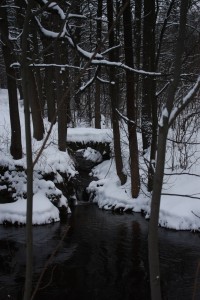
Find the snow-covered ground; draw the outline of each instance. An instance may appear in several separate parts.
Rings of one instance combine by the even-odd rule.
[[[10,126],[8,100],[7,90],[0,89],[0,166],[4,166],[8,169],[3,176],[0,176],[0,182],[6,181],[10,183],[8,187],[5,185],[0,185],[1,190],[2,190],[7,188],[15,191],[13,195],[15,202],[13,203],[0,204],[0,224],[4,223],[4,221],[8,221],[14,223],[22,224],[26,223],[26,200],[24,196],[26,191],[26,176],[25,172],[20,170],[20,167],[26,168],[25,145],[24,112],[22,103],[19,103],[20,120],[22,129],[23,158],[19,160],[13,160],[9,150],[10,144]],[[59,210],[52,203],[49,199],[51,196],[59,198],[59,205],[68,207],[67,200],[59,189],[56,188],[55,184],[51,181],[47,181],[42,178],[42,174],[54,172],[55,176],[55,180],[60,183],[62,179],[59,172],[67,173],[69,177],[75,175],[76,173],[73,162],[67,152],[65,153],[58,150],[56,145],[57,139],[57,129],[55,125],[53,131],[45,149],[35,166],[33,188],[34,193],[33,200],[33,224],[45,224],[54,221],[59,221]],[[35,158],[42,144],[33,139],[33,159]],[[47,121],[45,125],[46,130],[50,127]],[[16,171],[16,165],[19,170],[21,171]]]
[[[188,175],[175,175],[166,183],[164,185],[163,189],[168,191],[162,191],[173,195],[167,196],[163,195],[161,199],[160,215],[159,222],[160,226],[177,230],[200,230],[200,199],[195,199],[184,197],[184,195],[192,195],[198,197],[200,190],[200,177],[195,177]],[[132,199],[130,192],[130,181],[129,179],[125,185],[121,186],[119,181],[115,173],[115,165],[114,160],[110,161],[105,161],[93,169],[93,174],[100,180],[91,182],[87,191],[95,193],[93,201],[97,203],[100,208],[109,209],[113,208],[116,209],[120,209],[123,211],[130,210],[134,212],[143,212],[146,214],[146,218],[149,218],[150,212],[150,207],[151,195],[149,194],[143,189],[137,199]],[[174,194],[181,194],[182,196],[175,196]]]
[[[159,224],[164,227],[179,230],[200,230],[200,199],[198,198],[200,194],[200,170],[199,161],[200,145],[188,147],[188,163],[189,169],[183,170],[180,166],[180,157],[183,153],[183,149],[172,149],[169,144],[167,154],[165,174],[167,173],[164,179],[163,194],[161,201],[160,216]],[[63,196],[61,191],[57,189],[52,181],[45,181],[42,177],[42,173],[54,172],[57,176],[58,183],[62,179],[58,171],[65,172],[70,176],[74,176],[76,173],[73,162],[67,152],[65,153],[59,151],[56,146],[57,134],[56,125],[47,146],[35,167],[34,180],[34,189],[33,224],[42,224],[60,220],[58,210],[50,201],[48,197],[51,194],[60,195],[60,205],[67,205],[67,199]],[[126,184],[121,186],[119,180],[116,175],[114,158],[109,159],[111,160],[104,161],[97,166],[92,170],[92,174],[100,180],[91,182],[88,191],[94,193],[94,197],[93,201],[97,203],[100,208],[109,209],[114,207],[115,209],[119,208],[124,211],[129,210],[136,212],[144,211],[147,219],[150,214],[150,207],[151,195],[147,193],[143,184],[138,199],[132,199],[130,192],[130,180],[128,179]],[[0,90],[1,109],[0,118],[0,165],[8,167],[8,171],[4,174],[12,183],[15,192],[14,197],[17,201],[14,203],[0,204],[0,223],[2,224],[5,219],[13,222],[25,223],[26,207],[26,201],[23,197],[26,187],[26,177],[24,173],[15,171],[15,165],[26,167],[25,155],[22,160],[14,161],[9,153],[10,139],[10,131],[7,92],[6,90]],[[80,142],[112,142],[112,131],[109,129],[96,130],[92,128],[68,128],[68,140]],[[127,174],[129,173],[128,159],[129,159],[126,135],[123,136],[124,169]],[[23,150],[25,154],[23,105],[19,104],[22,129]],[[33,141],[33,156],[35,157],[41,146],[41,142]],[[145,173],[145,165],[142,155],[140,159],[141,173],[141,178],[143,178]],[[88,159],[94,159],[94,153],[90,147],[85,152]],[[170,171],[172,163],[174,167],[174,171]],[[139,145],[141,145],[141,138],[139,134]],[[46,130],[50,124],[45,123]]]

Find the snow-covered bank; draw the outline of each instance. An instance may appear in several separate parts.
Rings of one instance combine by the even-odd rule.
[[[75,175],[76,173],[73,162],[67,152],[62,152],[57,149],[57,128],[55,124],[50,138],[41,156],[35,166],[34,170],[34,174],[33,190],[34,194],[33,199],[33,224],[44,224],[59,221],[59,210],[52,202],[56,202],[57,206],[65,206],[69,213],[68,202],[61,191],[56,187],[55,183],[62,183],[63,179],[61,173],[65,174],[69,179]],[[26,224],[26,174],[24,171],[26,168],[26,159],[24,119],[23,105],[19,101],[19,109],[21,128],[23,151],[24,155],[22,159],[18,160],[14,160],[10,154],[10,123],[7,90],[0,89],[1,110],[0,117],[0,166],[2,170],[2,174],[0,176],[0,188],[3,194],[7,192],[11,194],[13,199],[14,203],[4,203],[0,204],[0,224],[8,222],[15,224]],[[33,139],[33,159],[36,157],[42,143]],[[42,179],[48,174],[53,174],[54,181]],[[46,130],[50,127],[47,121],[45,125]]]
[[[196,163],[189,169],[190,174],[195,170],[196,176],[185,174],[187,171],[183,173],[183,170],[175,170],[175,173],[171,172],[172,176],[165,176],[165,180],[163,188],[163,193],[161,201],[159,221],[159,225],[166,228],[178,230],[185,230],[200,231],[200,199],[196,199],[200,194],[200,177],[198,176],[200,169]],[[93,201],[98,204],[99,207],[105,209],[115,209],[123,211],[130,210],[133,212],[144,212],[147,219],[150,217],[150,209],[151,195],[145,191],[145,187],[143,185],[139,196],[136,200],[132,198],[130,192],[130,183],[129,179],[125,185],[121,186],[119,180],[116,175],[114,158],[109,161],[105,161],[93,169],[93,175],[100,180],[91,182],[88,188],[88,192],[92,193]],[[170,161],[168,160],[166,164],[166,170]],[[165,194],[171,194],[169,195],[163,195]]]

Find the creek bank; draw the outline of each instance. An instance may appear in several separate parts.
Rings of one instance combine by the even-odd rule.
[[[43,171],[34,170],[33,190],[34,198],[37,193],[37,207],[40,207],[40,202],[41,196],[46,198],[46,201],[50,200],[51,203],[59,209],[59,218],[57,214],[54,221],[54,218],[49,219],[44,223],[55,222],[60,219],[64,219],[72,207],[77,204],[77,200],[82,201],[89,201],[89,195],[86,190],[91,181],[98,179],[89,175],[92,169],[92,168],[102,162],[105,157],[98,151],[89,147],[82,149],[78,149],[73,155],[74,165],[75,169],[73,174],[63,171],[51,168],[47,171]],[[7,208],[8,204],[13,205],[17,208],[17,202],[22,200],[23,204],[23,213],[20,206],[21,215],[27,212],[25,208],[26,204],[23,200],[27,200],[26,189],[27,175],[24,166],[18,165],[16,160],[14,164],[5,166],[0,166],[0,204],[7,204],[7,206],[2,206],[2,212],[0,220],[1,224],[8,225],[13,225],[20,226],[25,224],[25,218],[22,222],[19,216],[19,212],[17,212],[18,216],[16,221],[10,215],[14,213],[13,208],[11,209]],[[102,150],[102,154],[107,152]],[[8,211],[9,217],[6,216]],[[38,208],[36,213],[39,213]],[[5,212],[3,217],[3,211]]]
[[[34,177],[33,184],[33,197],[37,204],[33,203],[33,207],[35,206],[37,218],[36,224],[41,224],[39,219],[45,219],[43,224],[50,223],[54,223],[64,216],[70,211],[67,202],[67,198],[74,197],[75,192],[72,180],[69,174],[62,172],[43,173],[35,170],[33,176]],[[0,166],[0,204],[2,204],[0,222],[5,226],[11,225],[20,226],[25,225],[25,219],[24,217],[27,195],[26,191],[27,177],[26,171],[24,167],[17,165],[7,166]],[[49,200],[58,210],[58,213],[48,205]],[[44,214],[47,208],[47,217],[40,217],[39,214]],[[46,197],[46,202],[43,201]],[[53,217],[50,216],[52,213]]]

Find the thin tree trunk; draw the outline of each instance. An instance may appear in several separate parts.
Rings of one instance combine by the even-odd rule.
[[[101,128],[101,113],[100,108],[101,92],[101,88],[99,80],[96,80],[95,85],[96,89],[95,94],[95,128]],[[99,43],[101,43],[101,29],[102,19],[101,21],[102,15],[102,0],[98,0],[97,17],[97,47],[99,47]],[[101,73],[101,68],[99,67],[98,71],[98,75],[102,74]],[[100,52],[100,49],[99,50]]]
[[[44,117],[44,108],[46,100],[46,98],[43,92],[43,82],[41,74],[41,69],[37,67],[34,69],[33,70],[35,79],[35,83],[38,97],[40,109],[42,117]],[[32,24],[31,28],[33,39],[33,45],[34,57],[39,57],[39,38],[36,29],[35,23],[33,24]]]
[[[51,124],[52,122],[54,123],[56,122],[55,117],[56,108],[55,101],[55,94],[54,71],[52,66],[49,66],[45,68],[44,75],[44,92],[46,97],[47,115],[48,120]],[[48,47],[51,42],[45,36],[41,35],[41,39],[44,51],[44,63],[48,65],[53,63],[54,59],[51,46],[49,51],[45,51],[46,47],[47,49]]]
[[[77,116],[77,119],[81,118],[83,114],[81,104],[81,94],[79,93],[77,93],[77,91],[81,85],[81,81],[79,79],[78,82],[75,84],[73,84],[73,90],[75,109],[75,116]],[[80,3],[82,3],[78,0],[73,0],[71,4],[71,11],[76,14],[81,14],[80,9]],[[81,40],[81,26],[77,26],[75,29],[74,35],[76,44],[79,44]],[[78,67],[79,69],[81,62],[80,57],[78,53],[75,50],[74,52],[74,65]],[[74,70],[74,76],[76,77],[79,72],[79,70]],[[75,120],[75,122],[76,124],[78,120]]]
[[[144,0],[144,10],[143,33],[143,69],[147,71],[154,71],[155,65],[155,0]],[[155,93],[155,85],[154,78],[147,76],[143,76],[142,84],[143,88],[142,103],[142,111],[141,124],[142,130],[143,150],[146,151],[150,147],[152,139],[152,101],[156,102]]]
[[[134,48],[135,52],[134,57],[134,63],[137,69],[140,69],[141,55],[141,38],[142,34],[141,29],[141,25],[142,5],[142,0],[136,0],[135,3],[135,9],[134,24],[133,28],[134,32],[134,42],[135,46]],[[140,76],[135,76],[135,89],[136,109],[136,120],[140,120],[140,103],[141,99],[140,94]]]
[[[172,110],[174,102],[175,96],[176,91],[179,83],[181,71],[181,62],[184,46],[185,32],[186,28],[187,14],[189,4],[189,0],[181,0],[179,34],[176,47],[174,71],[173,79],[168,92],[166,103],[166,109],[169,115],[162,116],[162,123],[159,129],[158,142],[158,146],[156,168],[154,177],[153,190],[151,205],[151,213],[149,225],[148,249],[149,253],[150,287],[151,285],[151,296],[152,300],[158,300],[162,299],[161,295],[160,276],[159,260],[158,239],[158,231],[159,215],[161,194],[163,182],[164,170],[165,162],[166,144],[169,127],[168,123],[170,114]]]
[[[126,70],[126,87],[127,109],[127,116],[130,121],[128,123],[129,146],[130,158],[131,185],[131,192],[133,198],[137,198],[140,190],[139,164],[138,153],[138,148],[136,128],[135,111],[135,99],[134,80],[134,76],[132,72]],[[124,42],[125,62],[129,67],[133,67],[133,59],[132,30],[131,11],[130,2],[124,11],[123,16],[124,38]],[[123,0],[123,6],[126,2],[126,0]],[[134,125],[131,121],[135,121]]]
[[[24,98],[24,103],[25,125],[26,147],[27,174],[27,201],[26,224],[26,274],[24,295],[23,300],[28,300],[31,298],[32,286],[32,279],[33,257],[33,247],[32,226],[32,222],[33,200],[33,174],[32,151],[32,146],[31,133],[30,118],[29,91],[28,68],[28,63],[31,62],[27,60],[28,45],[29,25],[31,17],[31,9],[33,6],[33,2],[34,1],[30,0],[27,5],[27,9],[23,28],[22,43],[22,82]]]
[[[33,137],[38,141],[42,140],[43,139],[44,131],[44,126],[43,122],[41,109],[40,102],[38,95],[36,83],[35,79],[34,72],[30,67],[27,71],[28,71],[29,89],[29,100],[31,109],[33,128]]]
[[[117,174],[120,180],[122,185],[125,184],[126,180],[126,176],[123,172],[123,165],[121,151],[120,131],[119,128],[118,117],[116,111],[117,105],[116,101],[117,97],[116,85],[114,84],[110,84],[109,89],[110,97],[111,101],[112,117],[113,130],[114,146],[116,169]],[[108,29],[112,26],[113,20],[113,0],[107,0],[107,4],[108,24]],[[111,67],[110,70],[109,76],[110,78],[110,82],[115,82],[115,69]],[[110,34],[109,39],[109,46],[111,49],[114,45],[114,33],[113,30]],[[115,61],[115,52],[114,50],[109,52],[109,60],[111,61]]]
[[[101,128],[101,119],[100,106],[101,92],[101,88],[99,80],[96,80],[95,85],[95,128]]]
[[[57,112],[58,132],[58,149],[65,152],[66,150],[67,127],[67,103],[66,98],[63,102],[63,96],[65,92],[64,89],[64,72],[66,71],[62,71],[59,67],[55,69],[56,89],[57,108]],[[56,61],[57,64],[61,64],[63,63],[62,58],[63,54],[62,51],[64,50],[61,43],[58,41],[55,46],[55,50],[54,48]]]

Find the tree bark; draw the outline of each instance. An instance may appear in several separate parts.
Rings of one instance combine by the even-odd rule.
[[[22,82],[24,98],[24,103],[25,125],[26,147],[27,174],[27,201],[26,224],[26,274],[24,295],[23,300],[28,300],[31,298],[32,286],[32,279],[33,257],[33,247],[32,224],[33,198],[33,173],[32,150],[31,128],[30,123],[30,114],[29,91],[28,68],[29,62],[27,58],[28,46],[29,24],[31,19],[31,9],[33,6],[33,0],[30,0],[27,5],[27,9],[23,28],[22,43],[22,64],[21,62],[22,70]]]
[[[155,0],[144,0],[144,10],[143,33],[143,69],[147,71],[154,71],[155,65]],[[155,81],[153,77],[143,76],[142,85],[143,85],[142,106],[142,112],[141,125],[142,129],[143,149],[145,151],[150,147],[152,140],[152,102],[157,110],[156,104],[155,89]]]
[[[2,50],[5,64],[6,68],[7,80],[7,84],[9,100],[10,119],[11,129],[11,139],[10,152],[14,159],[21,159],[22,157],[21,131],[21,127],[20,122],[18,104],[17,92],[16,77],[15,70],[11,67],[10,67],[13,62],[13,56],[11,46],[9,43],[9,36],[7,14],[6,7],[2,5],[4,1],[0,0],[0,30],[2,37],[1,36],[2,42]]]
[[[67,129],[67,99],[63,99],[63,95],[64,95],[67,83],[66,80],[64,83],[64,75],[65,71],[60,68],[57,67],[55,70],[56,88],[56,92],[57,112],[58,132],[58,149],[65,152],[66,150]],[[55,46],[54,50],[56,61],[57,64],[61,64],[63,63],[62,59],[63,55],[63,50],[64,52],[62,41],[60,42],[58,41]]]
[[[153,190],[151,205],[151,213],[149,225],[148,249],[149,253],[150,287],[151,285],[151,298],[154,300],[158,300],[162,299],[161,295],[160,278],[159,260],[158,239],[158,231],[159,215],[161,194],[163,182],[164,170],[165,162],[166,144],[169,127],[168,120],[173,107],[175,96],[176,91],[179,83],[181,71],[181,62],[184,46],[185,33],[186,29],[187,13],[189,4],[189,0],[181,0],[180,17],[179,34],[177,40],[175,58],[173,79],[168,92],[165,109],[167,110],[168,114],[161,117],[161,124],[159,129],[158,142],[158,146],[156,168],[154,177]]]
[[[109,71],[110,82],[109,91],[111,101],[112,117],[113,130],[114,146],[114,150],[116,167],[116,171],[122,185],[125,184],[126,180],[126,176],[123,172],[123,165],[121,151],[120,131],[119,128],[118,117],[116,112],[117,104],[116,102],[117,96],[118,91],[116,91],[115,78],[115,69],[111,67]],[[113,21],[113,0],[107,0],[107,4],[108,24],[108,28],[109,30],[112,25]],[[109,46],[111,49],[114,45],[114,32],[112,31],[109,36]],[[115,61],[115,52],[114,50],[109,52],[109,60],[111,61]]]
[[[131,185],[131,192],[133,198],[137,198],[140,190],[139,164],[138,153],[138,148],[136,128],[136,123],[135,114],[136,116],[135,107],[136,103],[135,102],[134,78],[133,73],[127,70],[126,73],[126,88],[127,110],[127,116],[129,120],[128,125],[129,146],[130,158]],[[123,16],[124,38],[124,42],[125,62],[128,66],[133,68],[133,55],[132,32],[132,26],[131,11],[130,2],[124,11]],[[126,0],[123,0],[123,6],[126,2]]]
[[[36,87],[39,103],[40,108],[42,117],[44,117],[44,111],[46,100],[46,98],[44,94],[44,83],[42,77],[42,73],[41,68],[37,67],[33,69],[35,80]],[[39,43],[41,43],[41,42],[38,35],[35,24],[32,24],[32,28],[31,28],[33,40],[33,50],[35,59],[34,62],[38,61],[38,57],[40,56],[39,49]]]
[[[99,80],[96,80],[95,85],[96,89],[95,96],[95,128],[101,128],[101,112],[100,108],[101,92],[101,88]],[[102,19],[101,21],[102,15],[102,0],[98,0],[97,17],[97,47],[99,47],[99,45],[101,42],[101,34],[102,28],[101,30]],[[101,69],[99,66],[98,70],[98,74],[96,75],[100,75],[101,73]],[[100,52],[100,49],[99,50]]]
[[[29,89],[29,101],[31,109],[32,120],[33,126],[33,137],[38,141],[42,140],[43,139],[44,131],[44,126],[42,117],[42,113],[41,109],[40,102],[38,95],[36,83],[35,79],[34,72],[30,67],[27,71],[28,71]]]
[[[56,122],[55,117],[56,110],[55,99],[55,84],[54,80],[55,80],[53,67],[48,65],[45,69],[44,74],[44,92],[46,100],[47,117],[49,122],[51,123],[55,123]],[[45,64],[52,64],[54,61],[54,59],[52,47],[48,48],[50,44],[52,41],[48,39],[42,34],[41,35],[41,40],[43,47],[44,55],[43,59]],[[48,26],[48,22],[46,20],[47,24]]]

